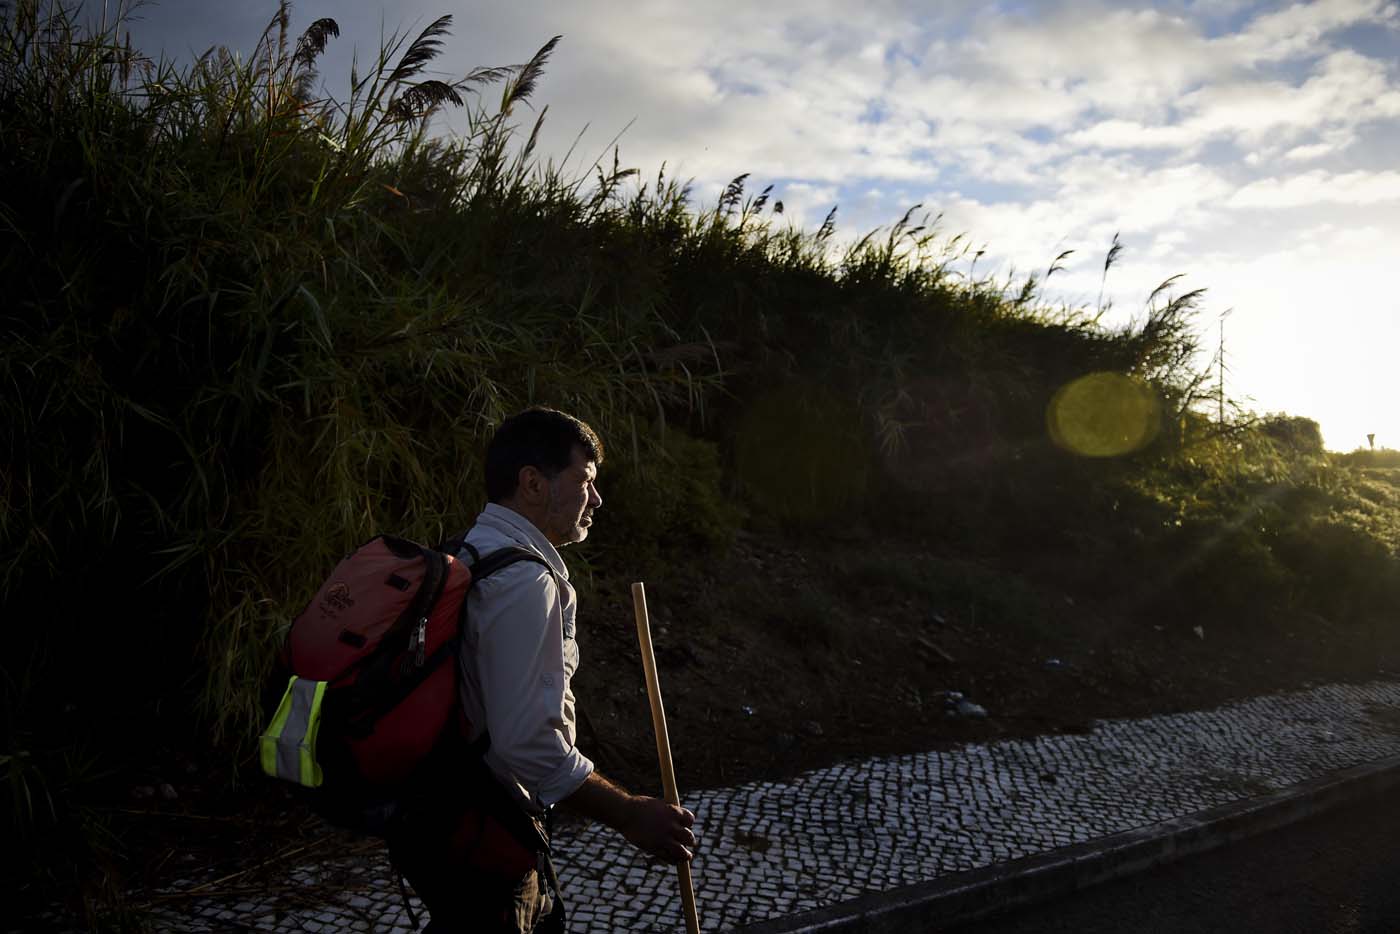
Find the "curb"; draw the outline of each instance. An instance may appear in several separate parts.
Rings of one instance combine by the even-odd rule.
[[[1016,907],[1028,905],[1142,871],[1319,814],[1343,804],[1400,787],[1400,756],[1393,756],[1315,778],[1273,793],[1253,797],[1171,820],[1026,857],[853,899],[839,904],[742,927],[744,934],[805,934],[823,932],[874,934],[943,929]]]

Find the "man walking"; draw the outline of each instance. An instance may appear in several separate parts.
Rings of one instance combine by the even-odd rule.
[[[462,708],[470,727],[474,753],[481,753],[490,778],[510,797],[505,809],[518,808],[541,841],[536,854],[516,846],[516,860],[498,846],[487,859],[480,855],[487,835],[480,820],[436,818],[414,823],[390,840],[391,856],[433,916],[430,931],[563,931],[563,910],[546,847],[545,818],[556,805],[614,828],[640,849],[671,864],[690,860],[695,843],[692,812],[655,798],[633,795],[602,776],[576,745],[575,700],[569,683],[580,661],[575,638],[576,597],[557,549],[585,540],[602,501],[594,484],[604,448],[596,433],[583,421],[553,409],[533,408],[504,420],[491,440],[485,457],[486,506],[468,533],[458,558],[471,563],[503,548],[522,548],[540,559],[516,562],[479,581],[469,594],[459,662]]]

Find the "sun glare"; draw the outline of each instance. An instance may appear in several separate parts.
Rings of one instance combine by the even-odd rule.
[[[1152,441],[1160,428],[1160,404],[1153,389],[1142,381],[1121,373],[1097,372],[1076,379],[1057,392],[1048,407],[1047,426],[1053,440],[1067,450],[1087,457],[1106,457],[1121,456],[1140,449]]]

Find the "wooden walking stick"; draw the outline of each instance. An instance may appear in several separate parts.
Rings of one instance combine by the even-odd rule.
[[[652,716],[665,798],[667,802],[676,806],[680,805],[651,637],[650,633],[644,586],[640,581],[631,585],[641,655]],[[692,880],[691,867],[687,861],[677,864],[687,934],[699,934],[699,925]]]

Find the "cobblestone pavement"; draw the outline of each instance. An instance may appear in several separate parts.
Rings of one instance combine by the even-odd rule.
[[[693,868],[702,929],[721,930],[1118,833],[1289,786],[1329,772],[1400,753],[1400,681],[1379,681],[1360,685],[1330,685],[1292,694],[1262,697],[1210,711],[1097,723],[1090,733],[967,745],[955,749],[841,764],[782,781],[681,793],[696,816],[700,842]],[[160,918],[169,931],[408,931],[409,922],[382,855],[372,853],[302,866],[293,877],[309,891],[338,888],[343,894],[333,904],[314,904],[285,892],[186,902],[183,910]],[[637,855],[617,834],[596,826],[565,826],[555,835],[561,881],[571,907],[571,932],[683,931],[675,871]]]

